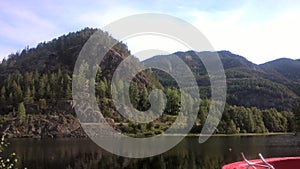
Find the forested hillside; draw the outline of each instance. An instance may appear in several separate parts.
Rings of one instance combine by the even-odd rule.
[[[27,48],[14,54],[9,55],[7,59],[4,59],[0,65],[0,86],[1,90],[0,92],[1,102],[0,106],[1,114],[5,114],[17,111],[18,106],[22,101],[27,109],[28,107],[32,113],[38,112],[45,113],[52,111],[56,111],[61,112],[65,111],[59,104],[67,103],[71,100],[72,80],[72,75],[75,63],[81,49],[90,36],[98,30],[96,29],[85,28],[84,30],[64,35],[49,42],[45,42],[38,44],[36,48]],[[106,33],[101,31],[99,31],[103,40],[101,46],[101,47],[105,47],[106,45],[116,43],[116,44],[106,55],[103,62],[99,63],[98,80],[99,84],[96,84],[96,90],[108,90],[108,84],[111,79],[114,70],[122,60],[130,54],[126,45],[118,42]],[[158,82],[151,81],[151,76],[142,72],[138,75],[137,82],[140,81],[146,82],[145,84],[139,83],[140,87],[146,85],[150,87],[155,85]]]
[[[300,89],[300,82],[297,80],[300,75],[299,66],[296,66],[300,62],[291,60],[284,64],[278,61],[276,61],[261,65],[257,65],[249,61],[243,57],[232,53],[228,51],[220,51],[216,53],[219,55],[225,70],[227,85],[227,103],[231,105],[250,107],[254,106],[263,109],[275,108],[281,111],[291,111],[296,102],[296,99]],[[210,52],[199,52],[190,51],[186,52],[178,52],[174,54],[178,56],[189,65],[195,76],[201,91],[201,98],[210,98],[210,84],[208,75],[204,66],[198,55],[201,57],[208,57]],[[176,87],[176,82],[169,76],[159,71],[154,71],[158,80],[165,86],[169,86]],[[172,55],[167,56],[154,56],[157,57],[168,57],[171,59]],[[146,62],[152,59],[151,58],[145,61]]]
[[[72,75],[75,63],[81,49],[90,36],[99,29],[86,28],[80,31],[59,37],[48,42],[42,42],[34,48],[26,48],[19,52],[10,55],[0,63],[0,125],[1,133],[14,137],[56,137],[60,136],[73,137],[81,137],[85,136],[76,117],[72,95]],[[292,72],[295,76],[288,76],[286,72],[277,69],[276,64],[256,65],[239,56],[226,51],[220,51],[219,54],[224,67],[227,78],[228,91],[227,104],[221,121],[216,133],[223,133],[227,134],[242,133],[290,132],[295,130],[294,113],[290,112],[295,104],[297,97],[298,83],[297,79],[298,75],[296,69]],[[151,107],[148,98],[151,90],[158,88],[163,90],[168,100],[163,115],[159,118],[149,123],[135,123],[124,118],[116,111],[111,96],[111,79],[115,69],[130,53],[126,45],[117,41],[107,33],[99,30],[101,37],[100,47],[104,48],[110,44],[116,44],[106,55],[98,67],[94,85],[100,110],[110,125],[121,132],[138,137],[155,135],[164,132],[175,120],[180,110],[181,98],[182,93],[176,88],[177,86],[170,76],[157,70],[149,70],[141,72],[134,78],[130,85],[130,101],[136,109],[144,111]],[[193,51],[175,53],[187,63],[194,73],[200,89],[202,99],[196,100],[190,100],[190,102],[199,105],[198,117],[191,132],[199,133],[208,113],[210,102],[210,83],[205,68]],[[80,66],[80,71],[85,72],[91,67],[84,64]],[[205,57],[206,52],[200,52],[201,57]],[[119,85],[124,86],[123,81],[118,81]],[[156,100],[156,104],[161,104],[161,100]],[[117,92],[123,92],[122,86]],[[167,56],[155,56],[159,57],[169,57]]]
[[[285,77],[289,80],[296,82],[300,82],[300,60],[294,60],[286,58],[281,58],[283,59],[279,59],[262,64],[262,65],[259,66],[266,71],[271,72],[275,74],[279,74]]]

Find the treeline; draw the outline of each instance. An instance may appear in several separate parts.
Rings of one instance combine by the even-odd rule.
[[[6,114],[10,112],[21,113],[23,117],[24,112],[31,114],[35,112],[44,113],[52,110],[56,110],[58,100],[68,100],[72,99],[71,92],[72,79],[68,73],[59,70],[56,72],[49,72],[41,74],[37,72],[26,72],[22,75],[19,71],[9,74],[0,84],[1,89],[0,94],[0,106],[1,114]],[[216,133],[226,134],[247,133],[287,132],[292,132],[296,130],[296,123],[294,113],[290,112],[279,112],[275,109],[271,109],[261,110],[255,107],[247,108],[240,106],[233,106],[226,104],[222,119],[217,128]],[[111,118],[120,123],[129,123],[129,122],[120,115],[115,113],[114,106],[111,98],[110,87],[110,83],[101,73],[101,69],[99,66],[97,73],[95,87],[96,94],[98,102],[102,111],[107,118]],[[180,110],[181,100],[181,94],[177,88],[165,88],[163,90],[168,101],[164,110],[164,115],[154,123],[145,128],[149,130],[161,131],[161,125],[166,129],[173,123]],[[134,107],[141,111],[145,111],[150,107],[150,103],[148,99],[150,92],[146,87],[135,82],[132,82],[129,88],[130,96],[130,100]],[[191,132],[194,133],[200,133],[209,111],[210,100],[202,100],[200,103],[198,117],[196,122]],[[136,131],[143,131],[141,125],[130,123],[130,126],[123,125],[122,128],[125,132]],[[26,110],[19,111],[21,105],[23,110],[23,103],[26,108],[35,108],[34,112]],[[161,104],[162,100],[157,100],[157,104]],[[122,81],[120,81],[118,86],[123,86]],[[129,130],[124,130],[124,128]]]
[[[35,48],[31,49],[27,48],[21,51],[11,55],[0,64],[0,114],[7,114],[11,113],[15,116],[24,117],[24,114],[33,114],[38,113],[45,114],[59,112],[72,113],[72,109],[65,110],[57,104],[62,100],[72,100],[72,79],[71,74],[78,55],[82,47],[88,38],[97,30],[87,28],[81,31],[63,36],[46,43],[41,43]],[[180,110],[181,100],[181,93],[166,74],[161,74],[158,78],[161,82],[165,81],[168,85],[173,87],[165,88],[161,88],[164,92],[168,101],[163,115],[151,124],[145,125],[139,125],[128,121],[116,112],[111,97],[111,86],[110,81],[114,70],[123,59],[130,54],[125,44],[119,43],[108,54],[105,63],[101,63],[95,79],[95,83],[91,83],[95,89],[98,103],[101,110],[105,117],[113,119],[115,122],[123,124],[122,128],[126,132],[146,132],[154,129],[158,133],[168,128],[176,118]],[[216,133],[225,133],[229,134],[238,133],[290,132],[295,130],[295,126],[300,120],[296,123],[294,114],[291,112],[279,112],[275,109],[271,109],[261,110],[254,107],[250,108],[246,108],[242,106],[234,106],[226,105],[222,119],[217,129]],[[239,70],[232,72],[240,74],[232,74],[233,80],[229,81],[229,99],[233,105],[244,105],[248,107],[266,102],[268,102],[268,106],[281,108],[290,107],[292,102],[286,99],[291,97],[284,97],[292,94],[285,92],[286,88],[281,85],[274,85],[267,80],[253,79],[253,73]],[[130,101],[136,109],[143,111],[147,110],[150,106],[149,95],[154,88],[157,81],[146,73],[141,75],[133,81],[129,87],[130,91]],[[200,133],[209,110],[210,103],[208,100],[196,101],[197,105],[200,103],[198,118],[192,130],[195,133]],[[204,86],[201,95],[209,97],[209,90],[206,90],[206,86],[209,86],[208,78],[200,65],[189,65],[196,71],[201,73],[197,75],[197,81]],[[99,43],[104,47],[117,41],[104,32],[99,31],[102,41]],[[117,81],[119,88],[115,89],[119,94],[129,91],[124,91],[124,83],[121,81]],[[79,70],[83,76],[91,68],[87,65],[82,65]],[[257,93],[262,94],[266,93],[272,101],[264,99],[257,99]],[[247,76],[251,76],[248,80],[235,80],[234,78]],[[154,104],[162,104],[161,100],[157,99]],[[190,60],[188,64],[195,64],[194,60]],[[188,102],[191,104],[192,100]]]
[[[71,85],[72,83],[70,75],[66,72],[62,72],[60,69],[56,72],[39,73],[38,71],[32,72],[26,72],[22,74],[17,70],[13,73],[9,73],[5,79],[0,82],[0,108],[1,114],[6,114],[10,112],[16,112],[21,103],[33,109],[37,112],[43,113],[45,110],[53,108],[57,103],[59,99],[71,99]]]
[[[210,80],[201,58],[209,57],[213,53],[218,54],[223,65],[226,77],[227,89],[227,96],[226,100],[228,104],[247,107],[256,107],[260,109],[266,109],[275,108],[279,111],[292,111],[292,110],[296,103],[297,95],[299,95],[299,81],[295,78],[300,71],[296,71],[297,61],[293,61],[287,64],[282,64],[287,66],[277,66],[281,64],[271,65],[274,69],[264,68],[264,65],[257,65],[250,62],[248,60],[241,56],[236,55],[228,51],[210,52],[204,52],[189,51],[185,52],[176,52],[175,54],[187,64],[193,73],[201,92],[200,95],[202,99],[208,99],[211,97],[210,86]],[[176,87],[177,85],[176,81],[166,73],[156,70],[154,74],[158,81],[165,87]],[[286,67],[291,68],[291,70],[287,69],[278,72],[274,71],[279,67]],[[172,59],[171,55],[164,56],[156,56],[163,59],[167,58]],[[151,62],[151,58],[143,62]]]
[[[58,100],[68,100],[72,99],[71,92],[71,88],[72,80],[70,76],[67,72],[62,72],[60,69],[56,72],[48,72],[42,74],[38,72],[26,72],[22,74],[18,71],[9,74],[4,80],[0,82],[0,106],[1,114],[6,114],[10,112],[21,113],[20,116],[24,116],[24,112],[31,114],[38,112],[43,114],[52,110],[56,110]],[[228,134],[245,133],[289,132],[296,131],[296,123],[294,113],[290,112],[279,112],[275,109],[271,109],[261,110],[255,107],[250,108],[246,108],[242,106],[234,106],[226,105],[222,119],[217,128],[216,133]],[[105,117],[111,118],[120,123],[129,123],[129,122],[120,115],[115,113],[114,106],[111,99],[110,87],[110,83],[101,73],[101,68],[99,67],[97,72],[95,88],[97,99],[101,109],[104,113]],[[161,132],[161,126],[167,129],[176,118],[180,110],[181,100],[181,94],[177,88],[165,88],[163,90],[168,101],[164,110],[164,115],[153,124],[149,125],[145,128],[149,130],[153,129],[157,133]],[[148,99],[150,92],[146,87],[135,82],[132,82],[129,88],[130,96],[130,100],[134,107],[141,111],[145,111],[150,107],[150,103]],[[191,132],[194,133],[200,133],[209,111],[210,100],[202,100],[200,103],[198,117],[196,123]],[[134,131],[143,131],[141,125],[130,123],[130,126],[123,125],[122,129],[128,129],[127,132]],[[23,105],[32,109],[26,111]],[[162,100],[157,100],[157,104],[161,104]],[[123,86],[122,81],[120,81],[118,86]]]
[[[227,134],[250,133],[257,133],[280,132],[294,132],[296,129],[296,125],[295,116],[293,112],[279,112],[273,108],[271,109],[261,110],[255,107],[247,108],[240,106],[233,106],[226,104],[223,114],[222,118],[217,128],[216,133],[221,134]],[[194,126],[192,132],[194,133],[198,133],[201,131],[203,123],[206,119],[209,109],[210,101],[204,99],[201,103],[199,112],[198,116],[199,124]]]

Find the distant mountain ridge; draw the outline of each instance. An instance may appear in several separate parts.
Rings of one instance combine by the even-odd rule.
[[[260,65],[264,70],[269,71],[273,71],[280,74],[288,79],[293,81],[300,82],[300,59],[295,60],[287,58],[280,58]]]
[[[239,55],[234,54],[228,51],[218,51],[217,53],[220,58],[224,68],[227,80],[227,85],[228,89],[227,93],[227,102],[232,105],[235,105],[249,107],[255,106],[262,109],[273,108],[280,110],[292,110],[297,98],[298,93],[300,89],[300,60],[284,59],[278,59],[264,64],[258,65],[251,62]],[[173,54],[178,56],[190,67],[194,74],[198,83],[200,89],[200,93],[203,98],[210,98],[210,84],[205,67],[199,57],[205,57],[211,52],[202,52],[188,51],[186,52],[177,52]],[[163,85],[172,86],[176,86],[176,82],[162,72],[153,70],[157,78]],[[156,57],[170,57],[173,55],[166,55],[164,56],[153,56]],[[154,58],[143,61],[146,62]]]
[[[295,60],[283,58],[258,65],[251,62],[242,56],[226,51],[218,51],[221,60],[226,74],[228,91],[227,102],[232,105],[244,106],[248,107],[255,106],[261,109],[274,108],[280,110],[292,110],[300,90],[300,60]],[[56,38],[51,41],[38,44],[36,48],[26,49],[9,56],[8,59],[4,59],[0,65],[0,86],[5,86],[1,94],[4,100],[10,97],[9,89],[11,89],[4,81],[10,73],[13,75],[18,71],[16,76],[12,76],[21,90],[23,97],[26,93],[27,84],[19,84],[18,80],[19,72],[23,78],[27,72],[32,80],[32,74],[36,71],[41,75],[45,74],[56,73],[60,70],[65,73],[71,75],[77,57],[84,44],[90,36],[99,29],[86,28],[86,29]],[[210,82],[205,68],[203,64],[196,54],[204,57],[211,52],[204,52],[186,51],[173,53],[180,57],[190,67],[194,74],[198,83],[201,97],[206,98],[210,98]],[[116,65],[122,61],[126,56],[131,55],[126,45],[118,42],[114,50],[110,50],[107,55],[112,58],[107,57],[100,66],[102,70],[102,75],[108,79],[111,78]],[[169,76],[159,71],[154,71],[157,79],[164,86],[176,86],[176,82]],[[146,72],[139,75],[141,83],[149,82],[153,85],[160,85],[155,83],[151,77],[147,77]],[[116,42],[108,33],[102,31],[103,43]],[[39,83],[35,82],[28,89],[32,96],[34,85],[36,91]],[[171,57],[171,55],[162,55],[160,56],[155,56],[143,62],[147,62],[155,57]],[[13,92],[11,98],[14,97]]]
[[[101,113],[107,122],[118,131],[133,137],[147,137],[161,134],[173,124],[182,107],[180,96],[185,94],[174,88],[176,84],[170,75],[156,70],[147,70],[138,73],[129,86],[123,80],[117,80],[115,86],[110,83],[117,66],[131,54],[126,44],[119,42],[107,33],[97,29],[86,28],[82,30],[64,35],[47,42],[40,43],[34,48],[28,48],[10,55],[0,63],[0,132],[9,137],[51,138],[62,137],[87,137],[76,117],[80,117],[80,122],[103,122],[99,117],[99,111],[94,111],[89,102],[78,103],[72,96],[72,82],[77,82],[83,86],[94,88],[96,100]],[[296,101],[299,82],[298,61],[281,60],[259,65],[254,64],[243,57],[227,51],[219,51],[218,53],[223,64],[227,78],[228,94],[223,116],[215,133],[230,134],[243,133],[290,132],[295,130],[294,112],[284,112],[292,109]],[[163,89],[168,100],[163,115],[148,124],[140,123],[135,123],[122,116],[116,109],[111,93],[112,90],[116,91],[121,100],[125,102],[130,101],[122,94],[127,91],[129,87],[129,98],[133,106],[140,111],[147,111],[153,102],[149,103],[149,95],[154,88]],[[195,75],[200,91],[200,97],[209,99],[199,100],[199,109],[197,118],[190,133],[200,133],[204,124],[205,119],[209,112],[210,102],[210,81],[205,68],[197,54],[201,57],[207,57],[213,52],[200,52],[189,51],[175,53],[188,65]],[[85,61],[79,66],[77,75],[73,75],[74,65],[80,52],[86,41],[98,30],[100,40],[96,41],[98,49],[102,51],[115,44],[105,55],[99,66],[89,66]],[[126,105],[122,105],[122,109],[130,116],[136,115]],[[155,56],[149,60],[156,58],[172,59],[173,55]],[[87,78],[91,70],[97,70],[95,78]],[[157,96],[154,104],[160,105],[162,101]],[[80,94],[85,97],[91,95],[83,90]],[[75,115],[75,107],[83,108]],[[268,108],[274,108],[285,111],[280,112],[273,109],[263,110]],[[193,99],[189,99],[189,104],[193,105]],[[183,78],[187,80],[187,76],[181,74]],[[287,71],[282,65],[289,67]]]

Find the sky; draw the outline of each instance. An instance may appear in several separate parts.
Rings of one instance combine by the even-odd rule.
[[[182,19],[198,28],[207,38],[215,50],[228,50],[236,54],[242,55],[254,63],[259,64],[279,58],[285,57],[295,59],[299,59],[300,21],[300,1],[294,0],[215,0],[211,1],[205,0],[189,0],[185,1],[175,0],[153,0],[149,1],[139,0],[87,0],[83,1],[75,0],[43,0],[45,1],[33,0],[24,1],[12,0],[7,1],[3,0],[0,3],[0,59],[23,49],[27,46],[34,47],[40,42],[49,41],[64,34],[80,30],[86,27],[91,27],[100,28],[121,18],[135,14],[146,13],[159,13],[171,15]],[[164,37],[143,36],[129,39],[125,42],[133,53],[140,53],[147,48],[160,48],[168,53],[172,53],[181,50],[187,50],[184,46]]]

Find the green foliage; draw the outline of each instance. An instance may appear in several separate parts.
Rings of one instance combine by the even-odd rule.
[[[72,80],[67,72],[62,73],[59,69],[58,72],[49,72],[41,74],[37,72],[24,72],[24,78],[20,78],[21,75],[18,75],[18,71],[11,74],[9,74],[7,78],[0,82],[0,99],[1,101],[0,106],[1,114],[6,114],[13,111],[18,109],[19,103],[24,102],[22,103],[31,107],[39,106],[38,109],[44,109],[52,107],[56,107],[55,106],[58,100],[63,99],[71,99],[71,95],[72,93],[71,88],[72,84]],[[40,106],[40,100],[44,100],[42,106]]]
[[[165,92],[166,94],[167,102],[166,106],[165,113],[172,115],[178,115],[179,111],[180,113],[181,96],[178,90],[174,88],[167,88]]]
[[[148,98],[149,94],[146,87],[143,87],[140,93],[139,94],[139,99],[138,106],[137,108],[142,111],[145,111],[149,109],[150,108],[150,104]]]
[[[59,108],[58,101],[72,99],[72,80],[77,80],[80,87],[95,87],[97,99],[104,116],[112,118],[117,122],[125,123],[119,128],[127,133],[147,134],[159,133],[168,128],[176,119],[181,107],[181,96],[187,96],[178,90],[176,82],[168,75],[158,71],[153,71],[161,83],[167,86],[163,89],[167,99],[166,107],[162,116],[154,122],[147,124],[135,124],[124,119],[116,112],[111,97],[110,81],[115,67],[130,53],[124,44],[118,43],[107,54],[106,63],[101,63],[97,68],[95,79],[85,79],[91,69],[85,61],[80,65],[77,77],[71,77],[78,54],[86,40],[97,30],[87,28],[81,31],[62,36],[47,43],[41,43],[35,48],[26,48],[21,52],[11,55],[0,64],[0,106],[1,114],[7,114],[18,109],[18,116],[22,119],[33,110],[37,110],[41,113],[51,112],[57,112]],[[276,74],[269,73],[269,68],[254,64],[241,57],[222,50],[219,54],[224,65],[228,87],[228,101],[230,105],[226,105],[223,117],[218,127],[217,133],[236,133],[247,132],[251,133],[280,132],[287,132],[296,130],[300,131],[300,105],[295,109],[294,113],[288,112],[295,101],[295,83],[284,78],[279,74],[288,75],[289,80],[297,80],[299,75],[290,75],[281,68]],[[150,106],[149,99],[149,94],[153,88],[155,80],[148,71],[141,75],[136,77],[129,86],[130,94],[130,100],[134,107],[143,111],[148,110]],[[194,57],[195,51],[175,53],[187,63],[193,72],[199,85],[201,97],[210,98],[209,78],[201,60]],[[209,112],[210,100],[204,99],[200,103],[197,123],[194,128],[198,133],[201,129]],[[106,33],[99,31],[101,38],[99,43],[104,47],[117,41]],[[184,114],[189,112],[189,108],[199,103],[188,97],[186,109],[182,110]],[[113,89],[123,96],[126,87],[123,81],[117,81],[119,89]],[[162,104],[160,95],[154,104]],[[296,74],[296,65],[292,72]],[[124,103],[126,98],[120,97]],[[277,110],[287,110],[279,113]]]
[[[293,124],[295,128],[295,132],[298,133],[300,133],[300,99],[298,99],[298,102],[295,106],[293,110],[294,114],[294,124]]]
[[[291,60],[287,63],[284,63],[282,67],[276,62],[267,67],[264,65],[257,65],[240,56],[234,54],[227,51],[219,51],[217,53],[222,61],[226,76],[227,90],[227,103],[231,105],[242,106],[250,108],[251,107],[256,107],[260,109],[266,109],[275,108],[280,111],[291,111],[296,101],[300,76],[299,70],[300,60]],[[209,99],[211,94],[210,87],[210,80],[202,60],[198,58],[207,57],[213,53],[209,52],[201,52],[189,51],[187,52],[176,52],[175,54],[186,63],[193,73],[200,89],[200,95],[202,99]],[[166,87],[178,87],[176,81],[166,73],[157,70],[153,70],[155,76],[162,85]],[[173,57],[167,56],[156,56],[159,57],[171,59]],[[151,61],[151,59],[144,62]]]
[[[227,129],[227,134],[236,134],[240,132],[238,131],[236,126],[234,122],[232,121],[234,120],[230,120],[228,124],[226,125],[228,126]]]
[[[290,112],[279,112],[275,109],[270,109],[262,110],[255,108],[257,107],[246,108],[242,106],[231,106],[226,104],[223,114],[222,118],[217,128],[217,133],[224,134],[250,133],[256,133],[279,132],[292,132],[295,128],[294,113]],[[198,118],[201,124],[194,126],[192,132],[199,133],[206,119],[208,112],[210,104],[208,100],[202,100],[199,109]]]
[[[137,84],[135,83],[131,83],[129,88],[129,92],[131,93],[129,93],[131,104],[136,108],[138,108],[138,106],[140,99],[139,94],[140,96],[139,92],[139,88]]]
[[[8,156],[4,156],[4,154],[9,144],[6,140],[5,141],[4,135],[2,135],[0,145],[0,169],[11,169],[15,168],[16,165],[18,161],[16,154],[17,153],[12,153]]]
[[[40,99],[45,99],[47,105],[47,109],[55,108],[57,103],[63,100],[68,100],[72,99],[72,78],[70,77],[73,72],[75,63],[78,55],[81,49],[85,43],[96,30],[101,39],[100,45],[103,47],[116,43],[112,50],[115,52],[110,54],[108,61],[120,60],[123,58],[118,58],[119,55],[128,56],[129,52],[125,44],[118,42],[107,33],[97,29],[85,28],[83,30],[65,35],[48,42],[43,42],[39,44],[34,48],[27,48],[20,52],[11,55],[0,64],[0,106],[1,114],[7,114],[18,108],[18,104],[22,102],[33,109],[42,110],[39,103]],[[108,96],[110,89],[108,86],[107,75],[107,69],[105,75],[102,75],[102,71],[99,66],[97,79],[102,81],[99,86],[101,96]],[[85,71],[89,69],[84,64],[80,71]],[[113,66],[109,63],[105,63],[104,66]],[[103,93],[105,90],[105,95]]]
[[[18,107],[18,115],[19,119],[24,120],[26,116],[26,112],[25,107],[23,102],[21,102]]]

